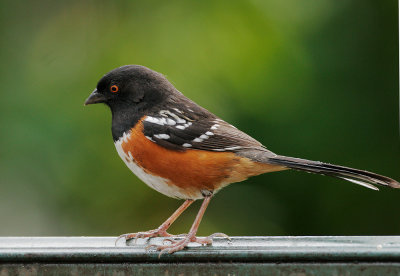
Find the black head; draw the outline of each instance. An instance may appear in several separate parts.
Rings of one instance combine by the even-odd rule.
[[[96,88],[85,102],[85,105],[99,103],[104,103],[110,107],[113,111],[139,106],[142,108],[149,107],[161,101],[175,90],[175,89],[162,74],[151,70],[143,66],[137,65],[126,65],[112,70],[102,77],[98,83]]]
[[[114,140],[122,136],[122,134],[133,126],[143,116],[148,112],[155,108],[159,105],[166,101],[176,93],[179,93],[169,81],[161,74],[143,66],[137,65],[127,65],[115,69],[109,72],[100,79],[95,90],[91,94],[85,102],[85,105],[103,103],[109,106],[112,112],[112,129]]]

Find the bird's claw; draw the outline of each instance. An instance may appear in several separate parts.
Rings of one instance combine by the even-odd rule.
[[[197,237],[194,235],[188,234],[184,234],[173,236],[169,238],[164,239],[162,245],[152,245],[145,248],[147,249],[153,247],[158,251],[160,251],[159,256],[158,255],[159,259],[164,253],[168,253],[171,254],[175,252],[179,251],[187,247],[190,242],[194,242],[203,245],[211,245],[213,241],[213,238],[218,237],[226,238],[230,241],[230,237],[223,233],[215,233],[207,237]],[[177,237],[182,237],[184,238],[179,240],[177,241],[173,239]],[[170,242],[170,244],[166,245],[164,243],[166,242]]]
[[[138,239],[140,238],[144,238],[163,237],[168,237],[173,236],[164,230],[160,229],[154,229],[156,230],[151,230],[144,232],[131,233],[123,234],[118,237],[115,242],[115,246],[121,238],[125,238],[126,241],[133,239],[134,239],[134,244],[136,244]]]

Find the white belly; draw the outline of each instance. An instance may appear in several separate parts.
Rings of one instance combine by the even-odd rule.
[[[180,188],[171,184],[168,184],[168,180],[161,177],[156,176],[146,173],[143,168],[137,165],[131,153],[132,152],[125,153],[122,147],[122,143],[127,142],[130,138],[130,134],[126,135],[125,133],[119,140],[115,142],[115,146],[118,153],[120,157],[131,171],[140,179],[150,187],[159,192],[167,196],[174,198],[184,199],[188,199],[188,195]],[[199,192],[199,198],[203,197]]]

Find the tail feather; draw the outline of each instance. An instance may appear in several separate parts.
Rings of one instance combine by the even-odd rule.
[[[282,156],[277,156],[275,157],[270,157],[267,162],[270,163],[280,165],[293,169],[303,171],[330,176],[343,179],[375,190],[380,190],[373,185],[377,185],[388,186],[394,188],[400,188],[400,183],[395,180],[385,176],[380,175],[370,172],[347,167],[325,163],[317,161],[314,161],[297,158]]]

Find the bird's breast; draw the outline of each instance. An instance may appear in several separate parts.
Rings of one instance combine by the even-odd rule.
[[[214,152],[201,150],[189,149],[185,151],[177,151],[165,148],[146,138],[143,133],[143,125],[140,120],[128,133],[124,133],[122,137],[114,143],[120,156],[131,171],[150,187],[170,197],[186,199],[198,199],[202,198],[205,191],[215,192],[230,183],[242,181],[251,176],[266,172],[266,165],[251,161],[247,158],[238,156],[232,152]]]

